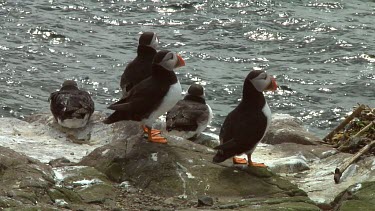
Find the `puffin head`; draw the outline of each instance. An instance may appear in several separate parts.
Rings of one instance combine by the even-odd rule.
[[[174,71],[172,70],[179,67],[185,66],[185,62],[181,56],[176,53],[166,50],[162,50],[158,52],[157,53],[154,57],[153,64],[155,64],[161,66],[166,69],[170,71]]]
[[[248,81],[253,85],[256,90],[260,92],[267,91],[274,91],[277,89],[277,85],[276,81],[272,76],[268,74],[264,71],[260,70],[252,70],[248,75],[246,79]]]
[[[62,87],[71,86],[78,87],[77,83],[73,80],[65,80],[62,85]]]
[[[159,40],[156,34],[157,33],[151,32],[145,32],[140,36],[139,41],[139,45],[142,45],[150,47],[156,50],[159,42]]]
[[[77,83],[73,80],[65,80],[62,85],[61,90],[76,89],[78,89],[78,87]]]
[[[193,84],[189,87],[188,91],[188,95],[190,95],[200,97],[204,97],[204,90],[202,86],[198,84]]]

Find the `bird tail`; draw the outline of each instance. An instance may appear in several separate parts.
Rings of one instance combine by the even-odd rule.
[[[213,148],[218,150],[216,155],[214,156],[213,161],[214,163],[218,163],[222,162],[231,157],[235,155],[234,150],[234,149],[238,147],[236,142],[234,140],[230,140],[220,145]]]
[[[110,124],[120,121],[124,120],[128,120],[129,119],[128,117],[129,115],[125,112],[120,112],[116,111],[113,113],[104,120],[103,121],[104,124]]]
[[[233,154],[234,155],[226,153],[225,153],[221,150],[219,150],[215,156],[213,158],[213,162],[216,163],[220,163],[224,161],[233,156],[235,155]]]

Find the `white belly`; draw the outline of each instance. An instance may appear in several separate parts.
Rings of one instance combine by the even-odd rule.
[[[142,123],[148,126],[148,127],[152,127],[153,122],[160,116],[162,115],[174,107],[175,105],[181,98],[182,89],[180,84],[178,80],[177,83],[174,84],[170,86],[169,90],[163,100],[159,106],[156,110],[152,112],[148,118],[142,120]]]
[[[58,120],[58,124],[64,127],[69,128],[80,128],[86,126],[86,125],[88,122],[89,118],[89,114],[86,114],[84,118],[82,119],[72,118],[74,119],[66,119],[63,121],[62,122],[59,118]]]
[[[263,139],[269,128],[271,124],[272,116],[272,114],[269,106],[268,106],[267,102],[266,102],[264,107],[263,107],[262,111],[266,117],[267,119],[267,124],[266,129],[263,135],[261,140]]]
[[[268,102],[266,102],[264,107],[263,107],[262,111],[266,117],[267,119],[267,123],[266,128],[263,135],[262,134],[262,138],[260,140],[253,148],[246,152],[247,154],[251,154],[255,150],[257,146],[261,141],[264,137],[268,130],[271,124],[272,116],[270,108],[267,103]]]

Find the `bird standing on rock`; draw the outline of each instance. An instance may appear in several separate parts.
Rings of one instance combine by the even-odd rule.
[[[121,77],[120,86],[123,92],[124,93],[128,92],[137,84],[151,75],[151,71],[153,59],[157,52],[157,48],[159,41],[158,37],[157,37],[156,33],[152,32],[144,32],[139,39],[139,44],[137,50],[137,54],[136,58],[129,63],[126,67]]]
[[[198,84],[194,84],[189,87],[188,92],[184,98],[184,99],[179,101],[171,110],[167,112],[166,119],[166,127],[167,131],[171,132],[177,132],[178,135],[188,139],[193,139],[199,136],[202,131],[207,127],[212,118],[212,111],[210,107],[206,102],[204,96],[204,90],[202,86]]]
[[[150,142],[161,143],[167,143],[167,141],[164,137],[160,136],[159,137],[160,131],[156,130],[152,130],[152,125],[157,118],[169,110],[180,100],[182,91],[181,86],[173,69],[186,65],[181,56],[175,53],[166,50],[162,50],[155,55],[152,66],[152,72],[151,76],[136,85],[121,99],[107,108],[114,110],[116,110],[102,122],[109,124],[124,120],[142,121],[144,132],[148,134],[148,139]]]
[[[275,79],[264,71],[258,70],[254,70],[249,73],[246,78],[244,83],[242,100],[236,108],[228,114],[221,128],[219,137],[222,144],[214,148],[218,150],[212,161],[218,163],[222,162],[231,157],[233,157],[233,164],[247,164],[250,166],[261,166],[265,167],[265,165],[261,163],[255,163],[251,161],[251,156],[257,145],[263,138],[270,125],[271,119],[271,111],[267,103],[263,94],[263,91],[274,91],[278,88]],[[248,160],[235,157],[243,153],[247,153]]]
[[[89,120],[91,116],[94,111],[94,103],[89,93],[85,91],[79,89],[76,82],[72,80],[67,80],[62,84],[62,88],[58,91],[51,93],[49,100],[50,100],[50,109],[54,117],[59,124],[64,127],[71,128],[80,128],[85,126]]]

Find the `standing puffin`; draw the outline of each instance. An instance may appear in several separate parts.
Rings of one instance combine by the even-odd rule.
[[[198,84],[194,84],[189,87],[187,95],[181,100],[167,113],[166,118],[166,127],[167,131],[179,131],[178,134],[185,138],[190,139],[194,139],[199,136],[201,132],[205,129],[212,118],[212,111],[209,105],[205,101],[204,94],[204,90],[202,86]]]
[[[218,163],[222,162],[231,157],[233,157],[233,164],[247,164],[247,160],[249,166],[265,166],[264,164],[252,162],[251,157],[252,152],[254,151],[257,145],[263,138],[270,125],[271,119],[271,111],[267,103],[263,94],[263,91],[274,91],[278,88],[275,79],[264,71],[258,70],[254,70],[248,74],[245,80],[243,88],[243,96],[238,106],[228,114],[223,124],[219,135],[221,143],[222,144],[214,148],[218,150],[212,161]],[[248,160],[235,157],[243,153],[247,153]]]
[[[107,108],[111,109],[116,111],[103,121],[105,124],[109,124],[124,120],[142,121],[144,132],[148,134],[148,139],[150,142],[161,143],[167,143],[167,141],[164,137],[158,136],[161,131],[151,130],[153,122],[160,116],[172,108],[178,101],[181,97],[181,93],[182,91],[181,86],[174,72],[174,69],[185,65],[185,63],[181,56],[175,53],[166,50],[162,50],[155,55],[152,66],[152,72],[151,76],[136,85],[121,99]]]
[[[62,88],[58,91],[51,93],[49,100],[50,100],[50,109],[54,117],[59,124],[64,127],[71,128],[80,128],[85,126],[89,120],[91,116],[94,111],[94,103],[89,93],[85,91],[79,90],[76,82],[72,80],[67,80],[62,83]]]
[[[156,50],[159,41],[156,33],[152,32],[144,32],[139,39],[139,44],[137,50],[137,54],[136,58],[127,65],[121,77],[120,86],[123,92],[124,93],[129,92],[132,87],[133,87],[141,81],[145,79],[151,75],[151,71],[153,59],[157,52]]]

